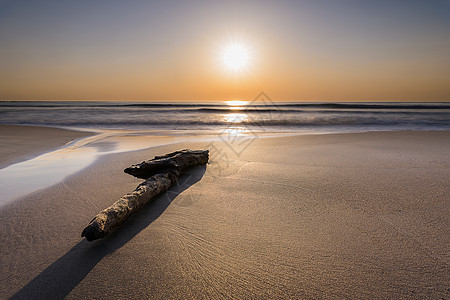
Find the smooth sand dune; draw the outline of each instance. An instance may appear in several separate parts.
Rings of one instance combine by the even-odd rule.
[[[63,146],[73,140],[91,135],[93,133],[47,127],[31,126],[9,125],[0,125],[0,168],[3,168],[11,164],[20,162]]]
[[[27,299],[38,298],[98,299],[127,298],[346,298],[449,298],[449,209],[450,173],[449,166],[450,132],[381,132],[375,133],[321,135],[257,139],[250,142],[230,139],[226,142],[186,143],[105,156],[88,168],[67,178],[60,184],[34,193],[2,208],[0,212],[1,298]],[[135,188],[140,181],[124,173],[123,169],[131,164],[182,148],[211,149],[211,163],[205,168],[196,168],[185,174],[176,185],[145,208],[107,238],[90,243],[80,238],[81,232],[95,214]]]

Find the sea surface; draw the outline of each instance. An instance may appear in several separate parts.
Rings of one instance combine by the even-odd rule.
[[[371,103],[349,102],[332,103],[294,102],[284,103],[268,101],[251,102],[239,101],[215,102],[143,102],[89,101],[0,101],[0,124],[15,124],[48,126],[79,129],[149,130],[182,131],[215,131],[228,128],[233,128],[248,131],[273,132],[345,132],[411,130],[450,130],[450,103],[435,103],[375,102]]]

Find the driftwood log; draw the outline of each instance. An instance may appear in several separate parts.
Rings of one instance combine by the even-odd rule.
[[[137,177],[146,179],[133,192],[123,196],[111,206],[103,210],[92,219],[88,226],[84,228],[81,236],[91,241],[105,237],[109,232],[121,224],[131,215],[136,212],[143,206],[156,196],[167,190],[177,179],[184,169],[198,165],[203,165],[207,163],[209,158],[209,150],[203,151],[201,150],[195,151],[187,150],[178,151],[162,156],[157,156],[153,159],[130,167],[123,170],[127,173]]]
[[[197,150],[195,151],[186,149],[184,150],[178,151],[161,156],[156,156],[151,160],[143,162],[139,164],[133,165],[125,169],[124,172],[139,178],[146,179],[153,175],[166,172],[172,172],[181,173],[186,168],[193,166],[207,164],[209,157],[209,151]]]

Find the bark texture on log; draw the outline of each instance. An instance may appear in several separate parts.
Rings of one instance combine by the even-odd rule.
[[[162,156],[157,156],[151,160],[138,165],[134,165],[126,169],[137,170],[136,173],[141,175],[135,177],[147,176],[145,181],[140,184],[133,192],[123,196],[111,206],[103,210],[92,219],[88,226],[84,228],[81,236],[91,241],[105,237],[109,232],[121,224],[131,215],[136,212],[143,206],[156,196],[167,190],[177,179],[185,168],[197,165],[207,164],[209,156],[208,151],[200,151],[182,150]],[[152,174],[148,176],[142,174]]]
[[[124,172],[139,178],[145,179],[156,174],[171,171],[182,172],[186,168],[197,165],[202,165],[207,163],[209,158],[209,150],[194,150],[183,149],[185,150],[178,151],[162,156],[156,156],[152,159],[129,167],[124,170]]]
[[[81,236],[90,241],[104,237],[114,228],[121,224],[132,214],[137,211],[154,197],[165,191],[174,183],[178,176],[171,172],[166,172],[168,173],[159,174],[152,176],[138,186],[133,192],[123,196],[111,206],[105,209],[95,216],[88,226],[84,229]]]

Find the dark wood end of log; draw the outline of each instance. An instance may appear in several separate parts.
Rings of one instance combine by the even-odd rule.
[[[129,167],[124,170],[124,172],[138,178],[146,179],[156,174],[168,172],[181,172],[186,168],[198,165],[203,165],[207,163],[209,159],[209,150],[195,150],[183,149],[185,150],[178,151],[161,156],[156,156],[152,159]]]
[[[81,237],[85,237],[88,241],[92,241],[98,239],[103,238],[106,234],[100,227],[98,223],[99,222],[95,222],[95,218],[83,231],[81,235]]]

